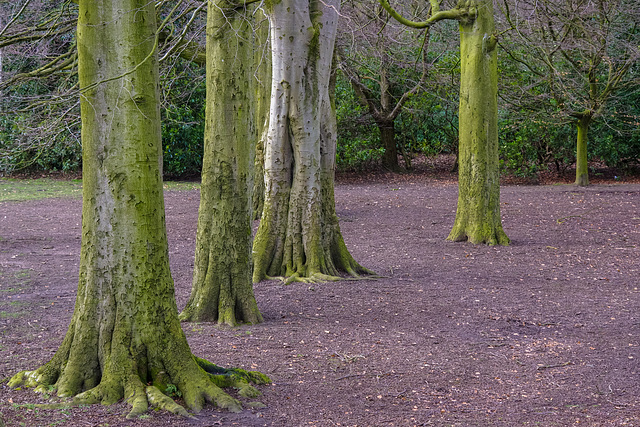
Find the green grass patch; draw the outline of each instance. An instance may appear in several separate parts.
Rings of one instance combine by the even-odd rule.
[[[82,184],[81,180],[56,180],[44,178],[38,179],[22,179],[0,178],[0,202],[5,201],[17,201],[36,200],[48,198],[62,198],[64,197],[77,198],[81,197],[82,191]]]
[[[26,314],[23,312],[14,312],[0,311],[0,319],[17,318],[22,316]]]
[[[13,276],[17,284],[23,284],[29,282],[31,279],[32,270],[30,269],[23,269],[13,273]]]
[[[20,269],[22,270],[12,271],[13,272],[0,271],[0,294],[5,293],[16,293],[22,290],[31,282],[32,270],[28,269]]]
[[[78,179],[70,180],[56,180],[44,178],[36,179],[24,179],[0,178],[0,202],[11,201],[19,201],[36,200],[48,198],[80,198],[82,195],[82,180]],[[186,181],[168,181],[164,183],[164,190],[183,190],[185,191],[199,189],[201,183]]]
[[[10,306],[15,307],[23,307],[28,305],[31,303],[24,301],[13,301],[9,303]]]
[[[12,406],[17,409],[22,409],[33,410],[36,408],[36,404],[29,403],[25,404],[15,404],[15,402]]]
[[[194,181],[165,181],[163,184],[164,190],[179,190],[186,191],[200,189],[200,182]]]

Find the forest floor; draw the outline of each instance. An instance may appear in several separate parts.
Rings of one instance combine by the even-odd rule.
[[[29,390],[9,390],[4,380],[0,385],[0,417],[7,426],[419,426],[506,426],[537,425],[640,426],[640,183],[604,178],[584,189],[570,185],[504,185],[500,193],[504,229],[513,242],[506,248],[444,241],[454,221],[457,189],[453,174],[431,172],[428,167],[412,174],[341,175],[336,186],[336,206],[346,244],[358,262],[385,277],[375,280],[283,285],[280,281],[263,281],[254,288],[265,323],[231,329],[203,323],[183,324],[193,353],[221,365],[258,370],[271,376],[273,384],[261,386],[263,409],[247,409],[237,415],[208,408],[191,420],[153,411],[135,420],[126,420],[127,404],[46,409],[35,404],[47,402]],[[76,197],[0,203],[0,382],[20,370],[33,369],[48,361],[62,340],[73,310],[77,283],[80,243],[81,201]],[[190,292],[199,191],[167,190],[166,205],[171,264],[179,307],[183,307]]]

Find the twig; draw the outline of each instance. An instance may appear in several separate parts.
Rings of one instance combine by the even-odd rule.
[[[403,391],[399,393],[394,396],[395,398],[399,398],[401,396],[405,395],[407,391],[406,389],[404,390]]]
[[[573,365],[573,362],[564,362],[564,363],[548,365],[539,365],[537,368],[537,370],[548,369],[552,368],[563,367],[571,365]]]
[[[349,378],[354,377],[371,376],[376,377],[380,377],[392,375],[397,375],[400,373],[394,373],[386,372],[388,373],[378,374],[372,373],[366,374],[368,373],[356,374],[351,374],[336,378],[335,381],[339,381],[340,380]]]
[[[583,214],[575,215],[571,215],[559,218],[555,221],[559,224],[561,224],[566,220],[572,218],[583,218],[581,217],[596,210],[600,208],[600,206],[595,208],[594,208],[582,213]]]
[[[630,405],[627,403],[620,403],[609,400],[606,401],[612,404],[616,407],[625,407]]]
[[[335,381],[339,381],[340,380],[349,378],[354,377],[366,376],[370,376],[374,374],[349,374],[351,375],[346,375],[338,378],[337,377]]]

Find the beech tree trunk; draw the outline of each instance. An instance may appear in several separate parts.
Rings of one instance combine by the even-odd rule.
[[[253,171],[254,175],[252,198],[252,220],[259,220],[261,217],[264,204],[264,155],[266,135],[268,127],[267,117],[264,121],[264,127],[260,137],[256,144],[254,152],[254,167]]]
[[[472,0],[458,3],[454,9],[440,11],[440,1],[431,0],[431,17],[423,22],[416,22],[406,19],[393,9],[387,0],[378,0],[393,18],[406,25],[415,28],[426,28],[442,20],[454,19],[459,22],[460,34],[461,71],[459,121],[459,145],[458,162],[459,166],[458,201],[455,223],[447,239],[455,241],[469,241],[473,243],[482,243],[506,245],[510,242],[501,225],[498,157],[497,100],[497,57],[496,50],[497,38],[494,25],[493,4],[491,0]]]
[[[124,397],[132,407],[130,418],[143,413],[150,404],[185,415],[187,411],[162,393],[171,383],[180,391],[187,406],[198,411],[206,400],[232,410],[240,410],[240,403],[226,394],[213,383],[230,385],[230,381],[209,373],[220,373],[212,365],[193,356],[180,326],[169,267],[161,173],[161,136],[157,80],[155,5],[145,0],[96,1],[81,0],[79,5],[78,40],[83,152],[83,209],[81,257],[77,300],[69,328],[60,348],[49,362],[35,371],[17,373],[10,382],[10,386],[37,386],[37,391],[47,391],[50,384],[56,387],[58,396],[76,396],[75,402],[113,404]],[[266,377],[238,371],[233,381],[245,387],[247,394],[256,394],[246,380],[267,381]]]
[[[251,204],[253,152],[257,138],[256,133],[254,103],[256,98],[253,60],[254,50],[251,11],[244,8],[235,8],[226,0],[210,1],[207,16],[207,99],[201,192],[192,293],[179,319],[189,321],[207,321],[234,326],[238,323],[258,323],[262,321],[253,292],[251,248],[252,242],[252,208]]]
[[[285,0],[270,4],[267,12],[271,25],[272,63],[272,82],[269,127],[265,149],[265,200],[260,224],[254,243],[254,282],[273,276],[288,276],[290,281],[299,280],[321,281],[334,279],[341,272],[354,276],[369,272],[354,261],[344,243],[335,212],[334,181],[336,138],[336,119],[328,91],[338,18],[339,2],[335,0]]]
[[[466,5],[469,14],[460,19],[461,76],[459,118],[459,195],[455,222],[447,240],[506,245],[510,242],[502,228],[500,210],[500,198],[498,154],[497,99],[497,68],[496,41],[492,1],[484,0]]]
[[[576,168],[576,178],[575,185],[582,186],[589,186],[587,144],[588,146],[588,129],[592,119],[592,115],[585,113],[580,116],[576,124],[577,128],[577,145]]]

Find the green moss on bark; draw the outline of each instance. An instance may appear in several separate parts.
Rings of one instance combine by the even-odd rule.
[[[111,404],[125,398],[131,406],[131,418],[147,410],[149,404],[178,413],[186,413],[169,400],[161,398],[151,384],[174,384],[181,393],[188,408],[198,412],[206,401],[231,410],[240,410],[241,404],[219,388],[193,358],[179,321],[169,266],[159,154],[161,149],[157,84],[158,73],[154,42],[156,14],[154,4],[139,0],[93,2],[81,0],[78,24],[79,81],[82,91],[81,105],[83,153],[83,210],[80,270],[76,305],[66,336],[53,358],[35,371],[18,373],[10,381],[11,387],[28,386],[46,392],[53,385],[59,397],[74,397],[74,402]]]
[[[497,100],[497,58],[495,49],[496,44],[492,2],[486,0],[465,5],[469,12],[461,15],[466,19],[460,19],[461,80],[460,93],[459,122],[459,195],[455,223],[447,239],[454,241],[507,245],[509,240],[502,228],[500,212],[500,197],[498,155]]]
[[[209,321],[234,326],[239,323],[260,323],[262,318],[257,306],[252,287],[251,233],[252,217],[251,204],[253,151],[257,138],[253,106],[255,98],[253,59],[253,45],[247,41],[254,37],[250,10],[231,8],[226,0],[209,2],[207,29],[207,102],[202,180],[193,283],[191,296],[179,318],[188,321]]]

